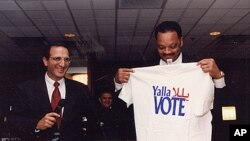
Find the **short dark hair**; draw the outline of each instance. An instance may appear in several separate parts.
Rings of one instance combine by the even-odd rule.
[[[66,43],[62,42],[51,42],[53,43],[48,43],[50,44],[46,45],[46,50],[45,48],[44,55],[43,56],[47,59],[49,59],[50,55],[50,51],[52,47],[55,47],[60,46],[66,48],[68,51],[70,56],[70,52],[68,47]]]
[[[182,30],[180,25],[175,21],[165,21],[161,23],[155,28],[155,39],[157,39],[157,36],[158,32],[164,33],[169,31],[173,31],[177,32],[178,37],[181,38],[182,36]]]
[[[113,91],[107,89],[103,89],[102,91],[101,89],[98,96],[99,98],[102,97],[103,94],[105,93],[109,93],[112,97],[113,99]]]

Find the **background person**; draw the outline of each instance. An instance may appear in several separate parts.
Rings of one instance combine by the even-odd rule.
[[[99,93],[98,100],[98,104],[95,112],[97,116],[97,120],[96,124],[97,126],[96,131],[93,132],[94,141],[95,140],[108,140],[106,141],[115,140],[125,140],[126,138],[127,128],[125,123],[127,119],[126,116],[126,108],[121,108],[121,106],[117,104],[114,103],[115,98],[113,96],[113,92],[108,90],[101,90]]]

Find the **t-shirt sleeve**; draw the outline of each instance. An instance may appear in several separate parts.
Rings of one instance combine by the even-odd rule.
[[[194,113],[196,116],[202,116],[206,114],[208,112],[213,108],[214,94],[214,85],[212,79],[208,74],[204,74],[201,81],[203,82],[198,84],[200,84],[198,89],[197,90],[199,95],[198,96],[194,98],[194,103],[193,107]]]
[[[121,91],[120,92],[118,97],[123,100],[123,101],[127,103],[127,107],[128,107],[133,103],[132,98],[132,88],[131,79],[128,79],[130,80],[126,83],[124,83],[124,84]]]

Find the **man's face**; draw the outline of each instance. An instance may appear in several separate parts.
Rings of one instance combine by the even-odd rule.
[[[99,99],[99,101],[103,107],[108,108],[112,105],[112,99],[113,101],[112,96],[110,93],[104,93],[104,95],[103,93]]]
[[[69,55],[68,49],[64,47],[58,46],[53,46],[50,51],[50,58],[48,59],[44,57],[43,58],[43,62],[44,64],[47,68],[47,72],[49,77],[55,81],[57,81],[64,77],[68,69],[70,64]]]
[[[172,61],[175,61],[178,57],[179,56],[182,49],[183,43],[183,41],[181,37],[180,39],[175,31],[171,31],[163,33],[159,32],[158,32],[156,41],[157,49],[157,50],[159,54],[160,58],[166,62],[167,62],[167,59],[172,59]]]

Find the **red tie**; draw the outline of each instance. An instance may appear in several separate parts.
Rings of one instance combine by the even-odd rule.
[[[61,99],[59,88],[58,89],[59,83],[57,82],[55,82],[54,85],[55,88],[52,94],[51,106],[53,111],[54,111],[58,104]],[[58,129],[59,129],[61,122],[61,117],[56,119],[58,120],[56,121],[57,123]],[[61,116],[61,113],[60,114]]]

